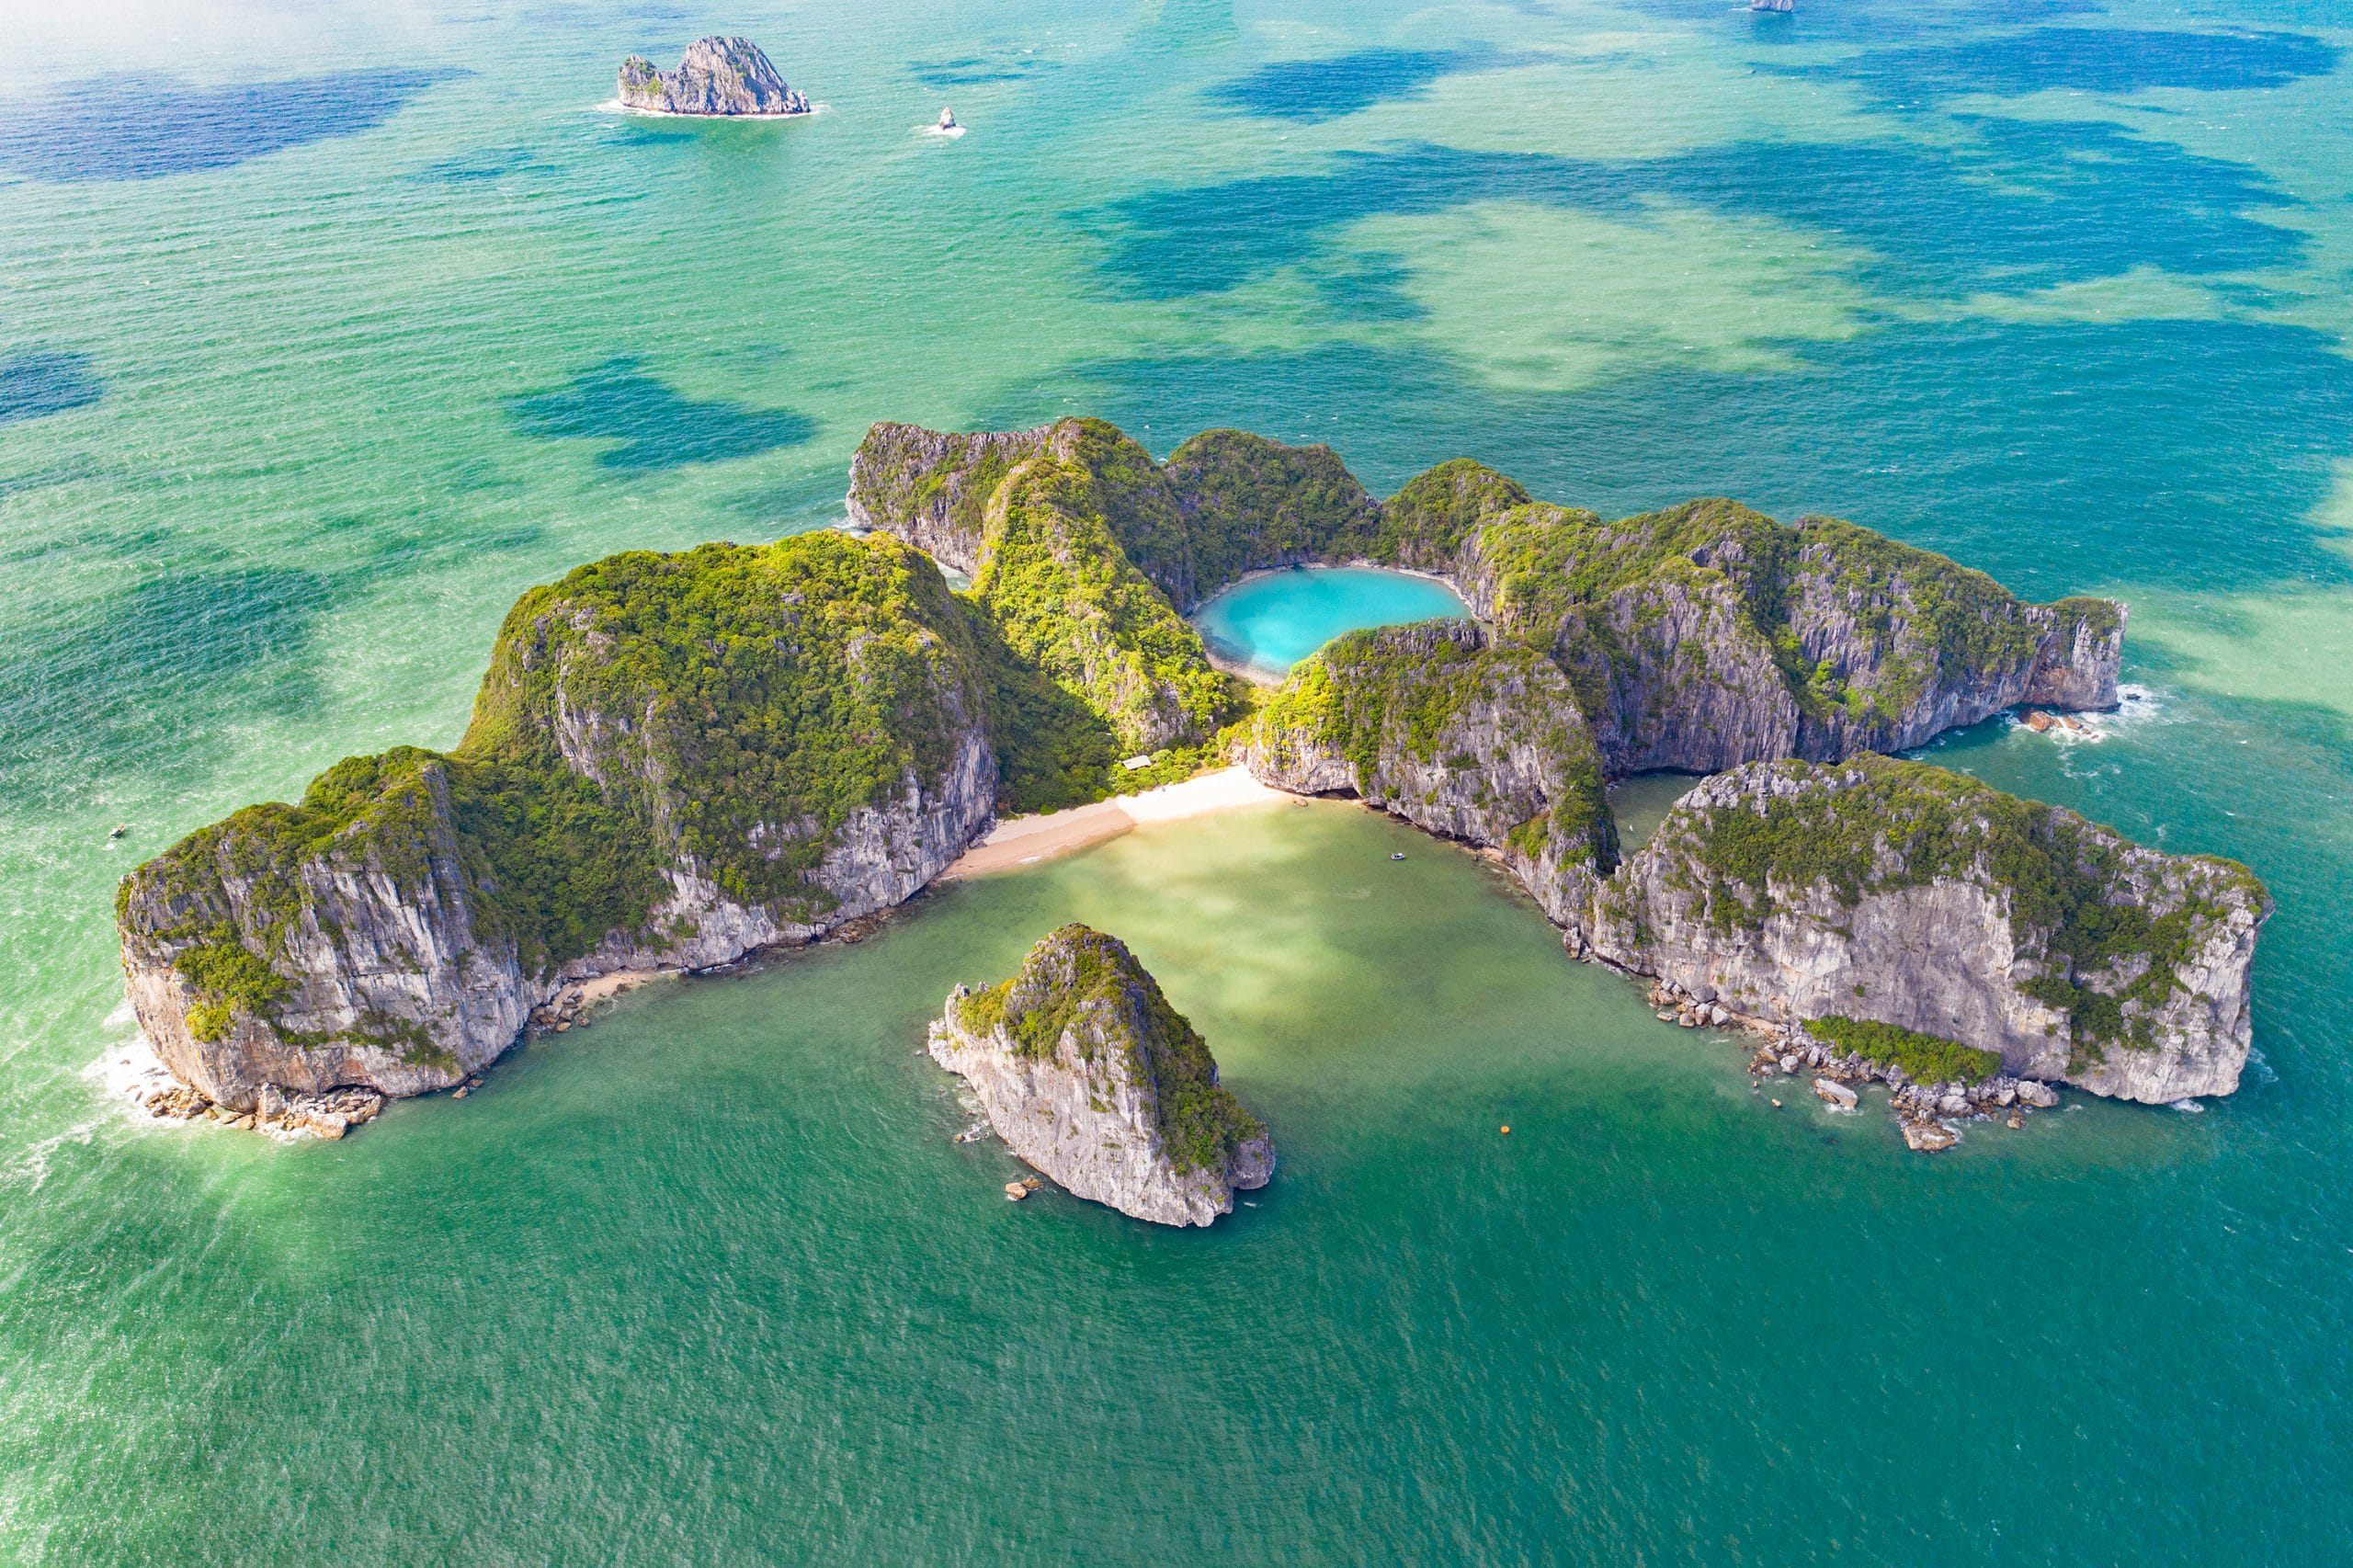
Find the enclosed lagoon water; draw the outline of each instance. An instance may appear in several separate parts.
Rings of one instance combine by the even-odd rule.
[[[677,54],[697,27],[500,3],[321,11],[220,7],[167,28],[130,6],[18,7],[0,84],[0,1558],[38,1562],[1051,1561],[2334,1563],[2353,1527],[2353,1074],[2343,1007],[2353,990],[2353,172],[2342,17],[2317,2],[1811,5],[1762,25],[1731,6],[1324,6],[1314,26],[1221,4],[811,5],[737,22],[825,108],[799,124],[705,125],[598,113],[624,53]],[[527,1048],[469,1099],[413,1102],[335,1146],[134,1127],[86,1070],[128,1034],[110,904],[119,875],[186,832],[364,750],[456,739],[497,624],[519,592],[602,553],[827,525],[868,421],[1002,429],[1081,411],[1112,417],[1159,452],[1214,425],[1333,445],[1376,492],[1468,453],[1554,500],[1618,516],[1705,494],[1847,517],[1961,558],[2030,597],[2112,592],[2131,602],[2128,676],[2155,695],[2096,744],[1982,729],[1931,754],[2164,846],[2245,859],[2280,900],[2257,963],[2256,1063],[2206,1115],[2090,1104],[1917,1159],[1885,1121],[1752,1096],[1736,1047],[1654,1021],[1625,982],[1569,962],[1538,915],[1471,858],[1347,807],[1279,807],[1145,830],[1071,860],[941,892],[871,942],[633,995],[589,1030]],[[1210,1233],[1171,1234],[1054,1198],[1008,1205],[919,1039],[949,983],[1006,973],[1024,943],[1072,917],[1131,939],[1282,1150],[1275,1185]],[[984,135],[910,137],[948,97]]]
[[[1439,619],[1467,619],[1469,608],[1449,586],[1434,578],[1382,569],[1308,567],[1259,574],[1229,587],[1204,603],[1191,619],[1213,655],[1266,681],[1279,679],[1291,666],[1345,631]]]

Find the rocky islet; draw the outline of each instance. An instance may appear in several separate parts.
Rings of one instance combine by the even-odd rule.
[[[644,56],[631,55],[623,62],[617,77],[619,101],[628,108],[672,115],[730,118],[768,118],[807,114],[812,107],[806,97],[785,83],[767,55],[747,38],[710,35],[688,46],[677,69],[664,73]]]
[[[1276,1159],[1268,1132],[1219,1082],[1216,1063],[1197,1030],[1169,1005],[1154,979],[1119,939],[1076,924],[1059,928],[1034,946],[1013,978],[977,991],[957,986],[929,1033],[929,1052],[941,1066],[965,1079],[996,1134],[1015,1154],[1076,1196],[1103,1203],[1132,1217],[1174,1226],[1204,1225],[1233,1210],[1233,1192],[1266,1186]]]

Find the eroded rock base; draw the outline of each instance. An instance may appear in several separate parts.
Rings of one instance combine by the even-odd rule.
[[[1836,1112],[1858,1112],[1860,1098],[1853,1085],[1878,1082],[1890,1087],[1890,1105],[1909,1149],[1922,1153],[1940,1153],[1961,1142],[1960,1124],[1973,1121],[2001,1122],[2017,1131],[2034,1110],[2053,1108],[2060,1103],[2056,1088],[2038,1081],[2001,1074],[1976,1084],[1914,1082],[1898,1067],[1839,1052],[1810,1035],[1802,1026],[1734,1013],[1715,1000],[1703,1001],[1668,982],[1652,984],[1647,996],[1660,1020],[1690,1028],[1711,1028],[1747,1035],[1755,1043],[1749,1064],[1753,1085],[1761,1087],[1770,1080],[1813,1074],[1810,1091]]]

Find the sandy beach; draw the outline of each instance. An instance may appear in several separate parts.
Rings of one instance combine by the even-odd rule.
[[[981,875],[1040,862],[1119,835],[1142,824],[1170,821],[1237,807],[1283,801],[1293,798],[1260,783],[1243,767],[1235,766],[1136,794],[1058,812],[1004,822],[943,873],[948,879]]]

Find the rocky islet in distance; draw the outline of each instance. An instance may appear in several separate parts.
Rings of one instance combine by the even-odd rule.
[[[233,1113],[278,1095],[413,1094],[454,1085],[510,1045],[533,1010],[602,972],[721,964],[763,946],[805,940],[912,897],[1001,812],[1053,809],[1153,782],[1116,765],[1141,750],[1178,772],[1224,747],[1280,789],[1354,794],[1508,864],[1577,950],[1643,971],[1657,955],[1625,926],[1624,900],[1649,870],[1619,868],[1603,782],[1650,767],[1711,771],[1791,760],[1845,764],[2030,700],[2058,710],[2113,703],[2124,610],[2103,598],[2023,603],[1982,574],[1832,518],[1784,525],[1722,500],[1616,521],[1534,501],[1510,479],[1466,459],[1441,464],[1376,501],[1329,449],[1214,430],[1181,444],[1165,463],[1103,421],[1069,419],[1025,432],[956,434],[878,424],[856,454],[847,505],[852,523],[893,538],[801,537],[770,547],[616,556],[525,597],[507,619],[468,736],[449,755],[404,748],[329,769],[298,806],[256,806],[193,835],[127,880],[119,910],[133,1006],[172,1072]],[[2169,921],[2166,890],[2211,876],[2243,890],[2235,937],[2192,989],[2240,1012],[2234,1026],[2200,1026],[2194,1008],[2117,994],[2135,1029],[2093,1062],[2103,1001],[2066,1009],[2069,1050],[2030,1055],[1986,1020],[1847,1006],[1859,1018],[1948,1032],[2027,1073],[2130,1096],[2222,1090],[2245,1055],[2245,979],[2261,890],[2241,868],[2188,874],[2088,824],[2114,907]],[[1249,571],[1305,562],[1397,565],[1449,578],[1481,621],[1353,634],[1301,665],[1256,714],[1181,614]],[[1784,1048],[1826,1050],[1802,1031],[1825,999],[1762,967],[1746,983]],[[1754,903],[1717,904],[1698,927],[1718,949],[1762,952],[1782,938]],[[2005,861],[1974,877],[1929,878],[1915,898],[2016,900]],[[2066,983],[2109,994],[2076,952]],[[970,574],[970,592],[949,593],[931,558]]]
[[[929,1033],[929,1051],[938,1064],[964,1078],[996,1133],[1015,1154],[1073,1193],[1142,1220],[1171,1225],[1206,1225],[1233,1209],[1233,1191],[1264,1187],[1276,1161],[1267,1131],[1219,1083],[1217,1065],[1197,1030],[1168,1004],[1157,983],[1119,939],[1073,923],[1033,946],[1013,978],[976,992],[958,985]]]
[[[709,36],[691,43],[676,71],[662,72],[644,57],[631,54],[620,68],[617,84],[619,100],[625,108],[665,114],[727,118],[772,118],[810,113],[811,105],[803,94],[789,86],[759,47],[742,37]]]

